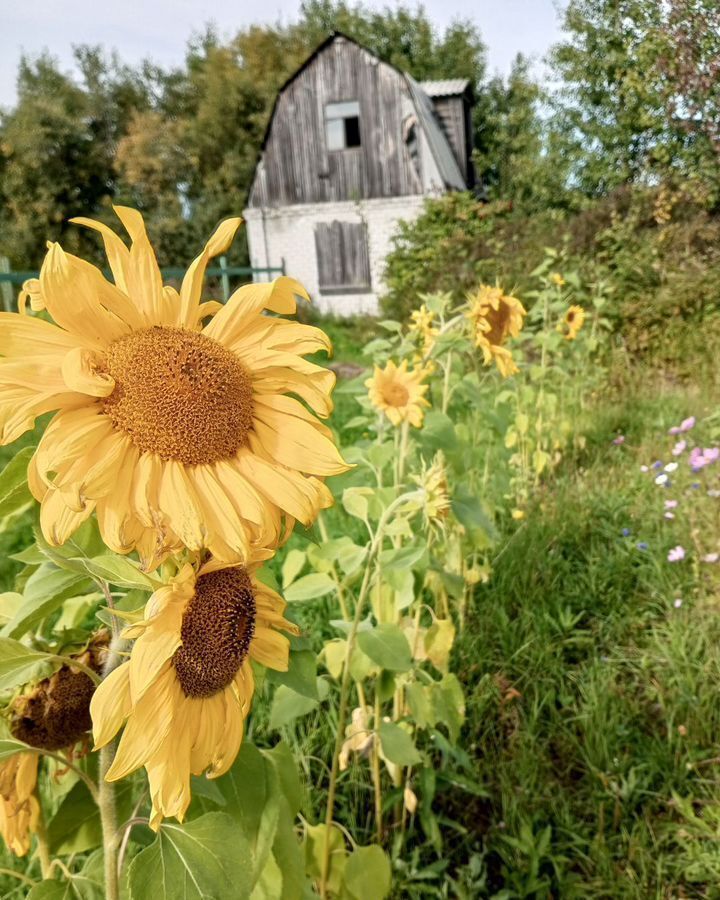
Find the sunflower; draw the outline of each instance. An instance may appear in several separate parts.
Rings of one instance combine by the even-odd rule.
[[[389,360],[383,370],[376,364],[373,376],[364,382],[369,391],[370,402],[379,410],[384,413],[393,425],[398,426],[402,421],[407,421],[415,427],[421,427],[424,415],[424,408],[430,405],[424,396],[430,386],[422,383],[428,372],[423,368],[416,368],[412,372],[408,371],[408,363],[406,359],[398,366]]]
[[[34,685],[15,699],[9,709],[9,726],[12,737],[41,752],[63,750],[70,756],[74,755],[76,743],[87,739],[91,724],[89,708],[95,685],[88,675],[66,664],[51,676]],[[15,753],[0,763],[0,833],[11,851],[19,857],[28,853],[32,833],[36,831],[40,810],[35,793],[40,753],[28,750]],[[79,662],[99,673],[105,656],[109,634],[103,630],[94,637],[85,651],[76,656]]]
[[[290,531],[296,519],[308,525],[332,500],[322,478],[347,470],[328,428],[316,418],[330,415],[335,374],[304,359],[302,355],[331,347],[327,336],[315,327],[264,315],[264,311],[289,315],[296,311],[296,295],[308,298],[303,286],[289,277],[239,288],[225,305],[199,302],[208,259],[227,249],[241,220],[223,221],[186,273],[179,291],[164,285],[139,212],[118,206],[115,211],[131,237],[129,249],[107,226],[87,219],[71,220],[101,233],[115,283],[108,282],[98,269],[51,243],[38,280],[28,283],[19,308],[46,309],[56,324],[28,315],[0,312],[0,443],[10,443],[33,426],[37,415],[56,410],[27,472],[32,492],[41,503],[41,529],[51,545],[61,544],[95,510],[105,545],[122,554],[137,549],[146,568],[152,568],[183,545],[194,551],[206,547],[217,557],[229,561],[246,560],[252,548],[273,547]]]
[[[38,765],[38,754],[21,751],[0,763],[0,833],[7,846],[13,854],[19,857],[26,855],[30,849],[31,835],[36,831],[40,814],[40,807],[35,793]]]
[[[483,285],[474,294],[468,295],[469,309],[466,314],[473,328],[475,344],[483,351],[485,365],[490,365],[494,360],[501,374],[506,377],[518,371],[510,352],[504,345],[510,337],[517,337],[521,331],[526,312],[521,302],[515,297],[504,294],[502,288]]]
[[[423,514],[427,528],[443,528],[449,516],[451,505],[445,461],[442,451],[438,451],[429,467],[423,461],[421,474],[412,476],[414,481],[422,488],[424,493],[423,506]]]
[[[419,363],[423,358],[429,355],[432,350],[439,331],[434,325],[435,314],[427,308],[426,304],[422,304],[419,308],[411,312],[410,319],[410,323],[408,327],[409,334],[415,338],[421,352],[416,355]]]
[[[585,319],[585,311],[580,305],[571,305],[568,310],[563,321],[567,329],[565,336],[566,340],[574,340],[582,327]]]
[[[152,802],[151,826],[157,829],[164,816],[173,816],[182,821],[190,800],[190,775],[206,772],[211,779],[227,772],[239,751],[254,689],[251,660],[284,672],[288,667],[289,641],[275,627],[297,634],[297,628],[283,618],[284,600],[252,575],[255,565],[228,567],[213,559],[196,572],[189,564],[153,594],[147,605],[144,620],[125,629],[122,636],[135,639],[129,659],[112,672],[98,688],[90,705],[96,749],[108,743],[125,723],[115,759],[107,774],[108,781],[120,780],[141,766],[146,768]]]

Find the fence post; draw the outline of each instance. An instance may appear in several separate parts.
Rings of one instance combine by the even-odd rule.
[[[221,255],[219,258],[219,264],[221,271],[221,283],[224,303],[228,301],[230,294],[230,290],[229,277],[227,273],[227,259],[225,255]]]
[[[12,311],[13,307],[13,287],[11,282],[3,280],[0,284],[0,295],[2,298],[2,306],[5,311]],[[0,273],[9,274],[11,270],[8,257],[0,256]]]

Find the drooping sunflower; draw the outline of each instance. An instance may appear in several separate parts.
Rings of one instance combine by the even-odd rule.
[[[563,321],[566,328],[565,339],[570,340],[575,340],[583,325],[585,320],[585,311],[580,305],[571,305],[567,311]]]
[[[256,564],[229,567],[212,559],[196,572],[188,563],[150,598],[142,621],[124,630],[123,636],[135,640],[129,658],[105,679],[94,695],[91,708],[96,749],[106,745],[125,724],[116,755],[106,777],[111,781],[121,779],[142,766],[146,767],[152,804],[151,827],[157,829],[164,816],[173,816],[182,821],[190,800],[190,776],[206,772],[209,778],[219,777],[230,768],[239,750],[255,686],[250,659],[276,670],[288,670],[289,641],[276,628],[297,634],[297,628],[283,617],[285,604],[282,598],[252,575]]]
[[[427,308],[426,304],[422,304],[419,308],[411,312],[408,332],[414,340],[417,350],[415,360],[417,364],[422,364],[423,359],[431,353],[439,332],[438,328],[434,326],[435,314]]]
[[[443,528],[450,514],[451,504],[445,460],[442,451],[438,451],[429,467],[423,462],[421,474],[412,476],[414,481],[424,490],[423,509],[423,516],[426,524],[430,529]]]
[[[430,386],[422,383],[428,373],[425,369],[419,367],[409,372],[407,360],[403,360],[399,367],[389,360],[384,369],[376,365],[372,377],[365,381],[365,385],[368,389],[370,401],[379,410],[384,413],[393,425],[398,426],[404,421],[415,427],[421,427],[424,415],[424,408],[431,406],[424,396]]]
[[[28,468],[31,490],[41,504],[41,526],[48,542],[60,545],[95,509],[104,543],[120,554],[137,549],[147,569],[184,545],[195,551],[207,546],[215,556],[232,562],[247,558],[252,549],[276,545],[297,520],[308,524],[332,499],[321,478],[346,470],[329,430],[316,418],[330,415],[335,374],[304,359],[302,355],[331,347],[322,330],[263,313],[294,314],[297,296],[308,298],[303,286],[289,277],[239,288],[225,305],[199,302],[207,261],[228,247],[241,220],[223,221],[186,273],[179,292],[164,284],[139,212],[117,206],[116,212],[131,237],[129,249],[109,227],[85,218],[72,220],[101,233],[115,284],[107,280],[97,268],[51,244],[38,280],[26,285],[33,310],[46,309],[56,324],[28,315],[0,312],[0,443],[7,444],[32,427],[37,416],[57,409]]]
[[[502,288],[483,285],[476,292],[468,295],[469,308],[466,314],[471,323],[475,343],[483,352],[485,365],[490,365],[494,360],[503,377],[507,377],[519,371],[509,350],[504,346],[511,337],[517,337],[522,329],[526,310],[517,298],[504,294]]]
[[[72,756],[79,741],[86,740],[91,727],[90,702],[95,686],[89,676],[71,665],[63,665],[56,673],[34,685],[14,699],[8,711],[10,734],[16,739],[40,751],[63,751]],[[0,762],[0,833],[9,849],[17,856],[25,855],[30,847],[32,833],[36,831],[40,810],[35,792],[40,754],[30,751],[21,751]],[[92,639],[86,650],[75,656],[83,665],[99,673],[106,653],[108,638],[107,632],[102,631]]]

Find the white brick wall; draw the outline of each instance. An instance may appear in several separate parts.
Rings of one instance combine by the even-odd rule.
[[[318,310],[344,316],[362,313],[374,315],[378,313],[378,296],[384,292],[383,275],[386,257],[399,220],[413,220],[420,213],[425,197],[421,195],[376,199],[362,201],[296,205],[278,208],[247,208],[244,213],[252,266],[257,268],[285,266],[285,273],[303,282]],[[368,235],[372,293],[322,295],[319,291],[314,226],[318,223],[335,221],[366,222]]]

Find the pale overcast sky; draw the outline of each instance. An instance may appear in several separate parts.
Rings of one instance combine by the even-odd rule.
[[[294,20],[299,7],[299,0],[269,0],[261,5],[255,0],[94,0],[0,0],[0,106],[13,105],[16,96],[15,81],[18,62],[23,52],[36,56],[46,48],[67,67],[71,67],[71,45],[81,43],[98,44],[117,50],[123,61],[133,64],[147,57],[164,66],[181,63],[187,39],[211,20],[223,35],[230,35],[247,24]],[[562,6],[562,0],[425,0],[424,5],[431,19],[441,28],[457,17],[473,19],[478,25],[488,49],[490,71],[507,72],[516,53],[520,51],[539,60],[559,37],[557,5]],[[369,0],[369,5],[380,8],[394,5],[393,0]]]

